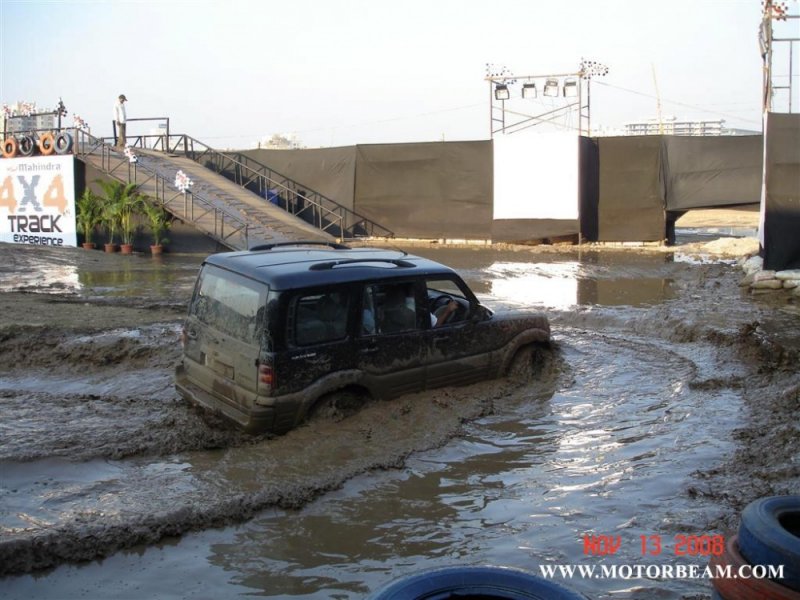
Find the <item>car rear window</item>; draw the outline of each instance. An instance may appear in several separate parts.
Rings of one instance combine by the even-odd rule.
[[[194,315],[202,322],[213,328],[240,340],[254,344],[258,343],[260,332],[265,328],[263,324],[268,286],[207,264],[202,270],[190,308],[190,315]]]

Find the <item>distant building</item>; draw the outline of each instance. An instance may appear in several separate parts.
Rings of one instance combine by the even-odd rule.
[[[3,130],[8,133],[15,133],[26,132],[36,130],[48,130],[57,128],[57,116],[55,111],[46,112],[42,109],[38,109],[34,103],[23,103],[19,102],[6,108],[9,109],[4,114]],[[14,118],[6,118],[9,113]],[[29,114],[32,116],[25,116]]]
[[[739,135],[752,135],[757,134],[761,132],[738,129],[732,129],[725,127],[725,121],[721,119],[715,120],[680,120],[675,116],[665,118],[660,121],[654,118],[643,121],[624,123],[624,135],[665,135],[688,136],[716,136]]]
[[[258,141],[257,146],[258,148],[269,149],[299,149],[304,147],[299,141],[295,134],[276,134]]]

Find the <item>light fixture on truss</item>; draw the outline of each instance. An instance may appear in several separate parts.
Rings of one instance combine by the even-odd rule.
[[[508,86],[505,84],[496,84],[494,92],[495,98],[497,100],[508,100],[510,97],[510,92]]]
[[[522,86],[522,98],[527,99],[532,99],[537,98],[538,93],[536,85],[533,81],[529,83],[524,83]]]
[[[558,79],[552,78],[548,78],[545,83],[543,91],[543,95],[549,97],[559,97],[559,83]]]

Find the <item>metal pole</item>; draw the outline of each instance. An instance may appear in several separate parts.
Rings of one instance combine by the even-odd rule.
[[[587,90],[587,137],[591,137],[591,111],[590,88],[590,80],[587,80],[586,86]]]
[[[789,103],[789,113],[792,113],[792,107],[793,85],[793,40],[790,40],[789,45]]]
[[[493,102],[492,85],[492,80],[488,81],[490,101],[489,106],[490,104],[490,139],[493,139],[494,128],[493,123],[494,122],[493,117],[494,106]]]

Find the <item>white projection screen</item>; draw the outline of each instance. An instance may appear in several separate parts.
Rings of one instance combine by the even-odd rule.
[[[542,133],[517,132],[513,134],[496,136],[493,141],[494,163],[494,203],[493,216],[494,220],[515,219],[535,219],[577,220],[579,216],[579,136],[574,133]]]

